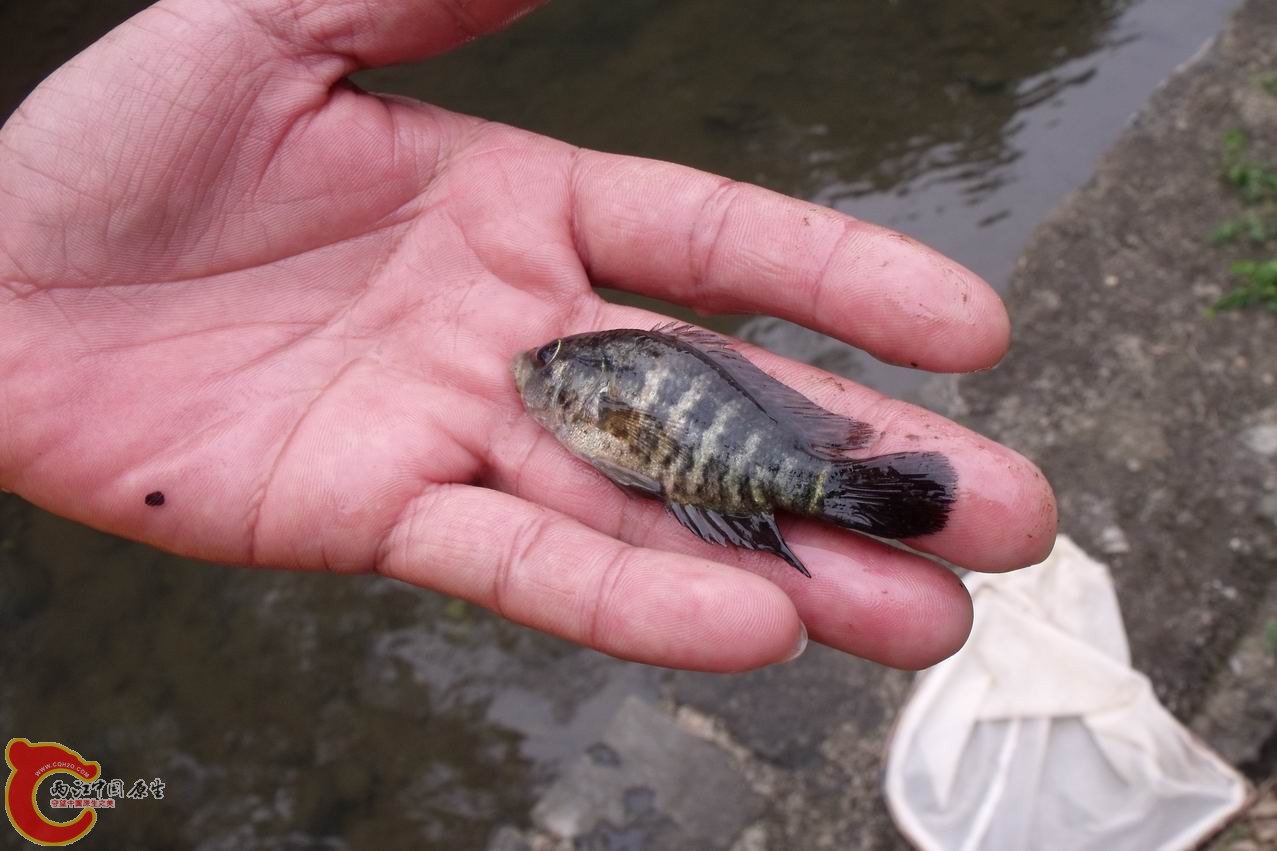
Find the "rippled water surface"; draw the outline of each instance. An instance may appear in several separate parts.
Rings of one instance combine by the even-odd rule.
[[[622,0],[605,5],[563,0],[532,16],[503,36],[478,42],[424,70],[389,69],[365,75],[369,87],[412,95],[603,150],[673,160],[817,202],[906,232],[962,261],[1001,289],[1030,231],[1062,196],[1088,178],[1092,164],[1155,85],[1217,30],[1235,0],[1026,0],[849,2],[834,0],[776,3],[765,0]],[[746,326],[744,335],[786,355],[819,359],[821,365],[898,395],[912,392],[922,377],[771,321]],[[741,318],[709,319],[683,311],[680,316],[731,331],[740,330]],[[619,294],[619,300],[659,307],[649,300]]]
[[[608,659],[509,625],[464,604],[384,580],[235,570],[188,562],[61,521],[5,495],[0,498],[0,727],[10,735],[61,741],[102,762],[108,776],[163,776],[168,796],[102,818],[95,831],[102,847],[299,848],[480,848],[494,825],[525,822],[529,805],[560,766],[596,736],[625,693],[655,693],[660,672]],[[734,0],[559,0],[504,33],[424,66],[364,73],[363,86],[409,94],[600,149],[670,159],[770,187],[905,230],[964,261],[1000,286],[1028,233],[1061,196],[1086,178],[1093,161],[1157,82],[1219,27],[1232,0],[897,0],[890,2]],[[0,84],[0,109],[11,110],[41,75],[142,3],[60,1],[0,6],[0,31],[9,37]],[[721,317],[704,321],[889,390],[909,392],[916,377],[771,320]]]

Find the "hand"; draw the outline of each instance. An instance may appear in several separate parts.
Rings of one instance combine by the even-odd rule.
[[[806,626],[814,640],[894,666],[926,666],[957,649],[970,629],[971,603],[957,578],[930,561],[824,525],[788,520],[786,536],[816,577],[807,581],[777,558],[701,544],[653,502],[632,499],[564,451],[523,412],[510,377],[512,355],[556,336],[607,327],[654,327],[661,317],[600,301],[591,281],[681,302],[704,311],[772,313],[839,337],[888,360],[941,371],[991,366],[1007,347],[1008,322],[997,296],[975,276],[907,238],[806,203],[673,165],[597,153],[419,103],[362,94],[343,80],[353,70],[433,55],[501,25],[531,4],[511,0],[165,0],[119,28],[58,71],[31,96],[0,134],[0,485],[58,514],[186,555],[241,564],[384,574],[480,603],[511,619],[621,657],[677,667],[734,671],[788,658]],[[826,407],[875,423],[882,435],[871,453],[923,448],[948,453],[961,478],[949,527],[915,546],[977,570],[1006,570],[1039,560],[1050,550],[1056,521],[1052,494],[1038,471],[1019,456],[936,416],[763,351],[746,351],[757,364]]]

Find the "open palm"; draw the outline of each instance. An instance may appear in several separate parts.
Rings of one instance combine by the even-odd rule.
[[[512,619],[627,658],[689,668],[734,670],[786,659],[803,635],[900,667],[930,664],[958,647],[970,626],[969,600],[953,575],[923,558],[827,527],[793,520],[786,535],[816,577],[808,581],[771,556],[712,548],[691,537],[654,502],[632,500],[564,451],[523,413],[508,371],[513,354],[559,335],[607,327],[652,327],[659,317],[599,300],[591,281],[679,301],[707,311],[770,312],[838,336],[890,360],[946,371],[986,367],[1002,356],[1007,319],[994,293],[970,273],[903,237],[814,206],[676,166],[597,153],[411,101],[368,96],[343,81],[354,69],[429,56],[500,25],[529,3],[502,0],[164,0],[116,30],[45,81],[0,133],[0,484],[55,512],[178,552],[231,563],[383,573],[479,602]],[[946,451],[959,473],[958,499],[948,528],[914,545],[975,569],[1002,570],[1039,560],[1052,541],[1055,509],[1048,486],[1024,459],[944,420],[793,362],[752,350],[759,365],[827,407],[872,422],[881,433],[872,453],[920,448]]]

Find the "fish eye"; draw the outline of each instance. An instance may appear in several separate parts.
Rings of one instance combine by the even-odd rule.
[[[534,361],[538,367],[544,367],[550,364],[558,354],[562,344],[562,339],[547,344],[540,348],[534,355]]]

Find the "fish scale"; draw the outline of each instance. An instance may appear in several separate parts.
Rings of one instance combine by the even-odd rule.
[[[652,330],[624,329],[567,336],[517,356],[512,371],[526,410],[572,452],[629,492],[663,500],[679,523],[706,541],[775,553],[805,575],[811,574],[789,547],[776,524],[776,511],[786,511],[881,537],[908,538],[936,533],[946,525],[956,491],[956,475],[946,457],[936,452],[908,452],[857,459],[849,454],[866,446],[874,434],[870,425],[827,411],[760,370],[719,336],[685,325],[668,325]]]

